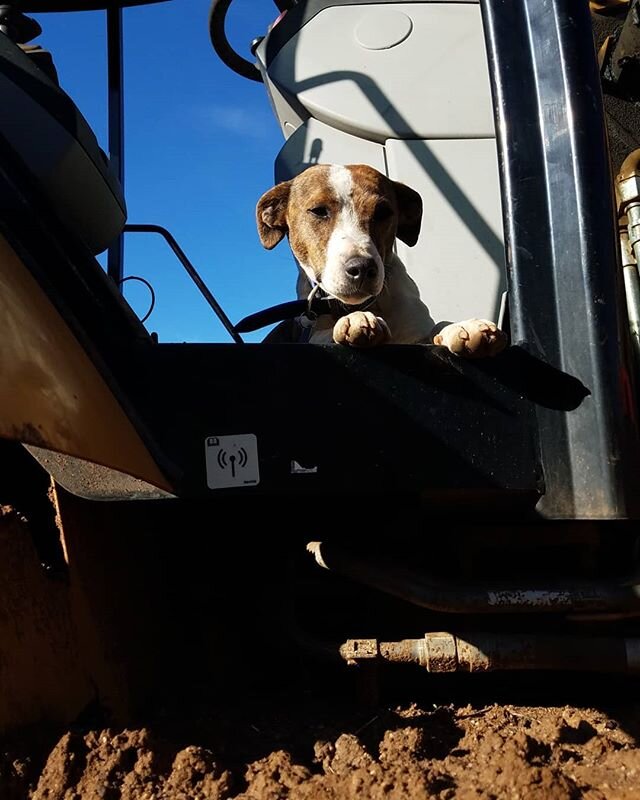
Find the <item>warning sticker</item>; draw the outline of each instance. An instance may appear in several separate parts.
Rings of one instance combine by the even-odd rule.
[[[207,486],[211,489],[251,486],[259,484],[259,468],[256,436],[252,433],[235,435],[213,436],[207,437],[205,445]]]

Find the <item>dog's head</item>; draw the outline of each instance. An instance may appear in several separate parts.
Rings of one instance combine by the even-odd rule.
[[[389,260],[396,236],[411,247],[418,240],[422,215],[422,200],[416,192],[403,184],[392,180],[367,165],[314,165],[291,180],[277,185],[261,197],[257,205],[257,222],[260,239],[265,248],[272,249],[287,235],[295,258],[312,283],[318,283],[329,294],[348,304],[355,305],[380,294],[385,280],[385,265]]]

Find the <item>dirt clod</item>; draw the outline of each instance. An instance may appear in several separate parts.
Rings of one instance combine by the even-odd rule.
[[[268,699],[259,709],[255,706],[221,709],[189,724],[168,722],[138,729],[67,731],[43,753],[4,749],[0,756],[0,796],[12,800],[246,800],[353,800],[360,798],[395,800],[502,800],[631,800],[640,796],[640,749],[636,740],[640,707],[631,705],[616,709],[498,705],[405,706],[367,710],[339,707],[309,694],[303,707],[292,699],[288,706],[282,696]]]

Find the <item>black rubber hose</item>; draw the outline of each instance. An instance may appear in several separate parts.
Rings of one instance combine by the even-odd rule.
[[[258,68],[251,62],[239,55],[231,46],[226,36],[225,25],[226,16],[232,0],[213,0],[210,8],[209,23],[210,37],[214,50],[224,64],[241,76],[257,82],[262,82],[262,77]]]
[[[636,579],[621,583],[591,582],[569,582],[550,587],[530,585],[509,587],[472,584],[456,585],[423,571],[405,567],[391,566],[383,559],[373,557],[365,552],[355,553],[335,542],[311,542],[306,546],[319,565],[345,577],[420,607],[440,612],[458,614],[584,613],[589,612],[612,613],[640,612],[640,586]]]

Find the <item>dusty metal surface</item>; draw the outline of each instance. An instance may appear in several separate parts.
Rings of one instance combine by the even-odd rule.
[[[435,672],[445,672],[456,671],[458,663],[458,655],[456,638],[449,633],[441,632],[427,633],[422,641],[423,645],[422,654],[423,652],[422,666],[425,666],[428,671]]]
[[[487,672],[503,670],[537,669],[634,673],[640,672],[640,639],[633,637],[603,637],[544,635],[527,633],[513,634],[502,634],[479,632],[461,635],[445,632],[430,632],[421,639],[407,639],[396,642],[379,642],[375,639],[359,640],[348,640],[339,647],[340,656],[351,665],[382,663],[413,663],[432,673],[473,672]]]
[[[377,659],[379,655],[378,644],[376,639],[352,639],[346,641],[340,648],[340,655],[346,662],[352,665],[362,661],[368,660]]]
[[[31,445],[25,445],[28,451],[59,485],[78,497],[97,501],[166,499],[175,496],[151,484],[126,474],[92,462],[58,453],[48,449]]]
[[[0,436],[101,464],[141,479],[165,491],[171,491],[171,486],[149,453],[138,433],[93,363],[47,297],[4,238],[0,238],[0,403]]]

